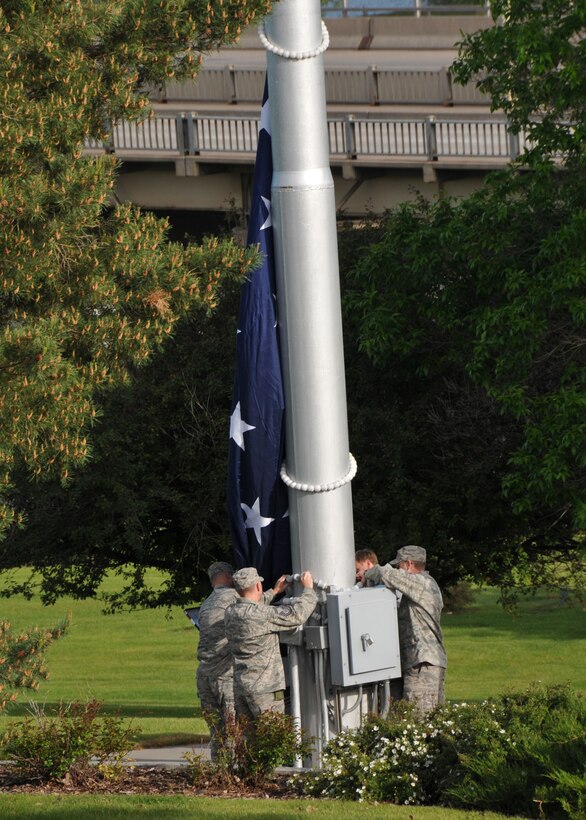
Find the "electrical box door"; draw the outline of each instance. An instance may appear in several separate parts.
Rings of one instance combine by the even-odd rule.
[[[397,599],[394,593],[385,587],[360,588],[327,594],[328,631],[332,684],[342,686],[353,686],[400,677],[401,673],[397,619]]]

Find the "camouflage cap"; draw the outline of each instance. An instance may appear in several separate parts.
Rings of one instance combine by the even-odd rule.
[[[220,574],[225,573],[232,575],[234,571],[233,566],[226,562],[218,561],[220,562],[215,562],[210,565],[207,572],[210,582],[213,581],[214,577]]]
[[[404,561],[412,560],[412,561],[425,564],[426,562],[426,550],[422,547],[414,545],[408,545],[400,548],[397,552],[396,558],[388,563],[395,566]]]
[[[255,567],[248,567],[237,570],[234,574],[233,577],[234,586],[237,591],[242,591],[247,589],[264,580],[258,573]]]

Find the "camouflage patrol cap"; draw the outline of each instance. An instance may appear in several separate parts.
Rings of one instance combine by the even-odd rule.
[[[398,550],[395,559],[389,562],[393,566],[399,565],[399,562],[411,560],[418,563],[426,564],[426,550],[422,547],[414,545],[407,545]]]
[[[214,577],[220,574],[225,573],[232,575],[234,571],[233,567],[229,563],[220,561],[219,562],[215,562],[210,565],[207,572],[210,582],[213,581]]]
[[[255,585],[255,584],[264,580],[258,573],[255,567],[247,567],[238,570],[234,573],[233,578],[234,586],[237,591],[243,591]]]

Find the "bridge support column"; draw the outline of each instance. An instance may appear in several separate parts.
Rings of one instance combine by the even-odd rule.
[[[195,157],[184,157],[175,161],[175,172],[177,177],[196,177],[200,176],[201,170],[200,164]]]

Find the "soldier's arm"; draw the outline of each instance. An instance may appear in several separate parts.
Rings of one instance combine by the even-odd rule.
[[[382,566],[378,565],[368,570],[364,574],[365,579],[370,585],[382,583],[390,589],[400,591],[408,597],[415,601],[420,601],[425,595],[426,585],[425,578],[421,573],[414,574],[408,573],[388,565]]]
[[[317,601],[317,595],[313,589],[305,588],[299,598],[293,603],[271,607],[267,615],[267,625],[271,632],[275,632],[303,624],[309,617],[315,608]]]
[[[272,589],[270,589],[263,593],[262,602],[266,604],[270,604],[274,598],[283,593],[286,589],[288,585],[287,576],[283,574],[277,581]]]

